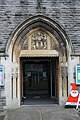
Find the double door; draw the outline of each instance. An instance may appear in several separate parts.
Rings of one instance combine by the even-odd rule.
[[[27,97],[28,98],[48,98],[55,97],[56,95],[56,76],[55,61],[51,60],[45,60],[47,61],[41,60],[36,62],[35,59],[33,63],[33,60],[30,61],[27,61],[23,62],[23,83],[22,90],[23,96]]]

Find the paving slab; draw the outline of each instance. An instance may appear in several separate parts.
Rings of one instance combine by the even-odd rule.
[[[70,109],[62,107],[61,107],[57,105],[48,106],[44,105],[46,106],[41,105],[43,106],[39,105],[41,106],[29,106],[25,105],[27,106],[21,106],[20,108],[12,110],[8,110],[7,113],[8,119],[6,120],[80,120],[80,118],[78,114],[77,110],[76,110],[72,108],[68,108]]]

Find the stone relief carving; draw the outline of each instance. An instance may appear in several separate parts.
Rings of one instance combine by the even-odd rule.
[[[32,50],[44,50],[48,49],[49,46],[50,50],[55,50],[59,51],[59,44],[56,40],[51,38],[49,39],[48,38],[47,34],[46,34],[41,31],[37,31],[37,32],[32,34],[30,37],[30,39],[25,37],[23,39],[20,43],[21,49],[24,50],[28,50],[30,48]],[[49,40],[50,40],[49,44],[48,41]],[[61,45],[60,50],[62,47]]]
[[[33,50],[38,49],[38,50],[42,49],[46,50],[44,49],[47,49],[47,35],[41,32],[36,32],[38,33],[33,34],[31,38],[31,49]]]

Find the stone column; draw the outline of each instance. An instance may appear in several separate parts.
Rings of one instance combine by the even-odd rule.
[[[59,105],[63,104],[61,103],[62,99],[61,101],[62,97],[62,83],[61,70],[61,56],[59,56],[59,72],[58,76],[59,88]]]
[[[64,85],[63,89],[64,95],[65,100],[67,97],[67,84],[66,71],[66,57],[64,53],[63,59],[63,63],[64,67],[63,65],[64,69],[63,82],[63,87]]]
[[[60,54],[59,59],[59,76],[58,74],[59,79],[58,77],[59,83],[59,104],[62,105],[64,104],[67,98],[67,84],[66,71],[66,56],[64,55],[63,57],[62,54]]]

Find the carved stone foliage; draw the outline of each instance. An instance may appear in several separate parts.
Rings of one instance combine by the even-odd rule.
[[[57,50],[58,52],[59,48],[59,45],[57,41],[51,39],[50,42],[50,49],[53,50]]]
[[[26,39],[21,48],[23,50],[28,50],[28,39]]]
[[[68,76],[68,67],[66,66],[61,66],[61,75],[63,78]]]
[[[43,50],[47,49],[47,35],[41,32],[36,32],[38,33],[34,33],[31,38],[31,48],[32,50],[39,49],[37,50],[43,49],[45,49]]]

